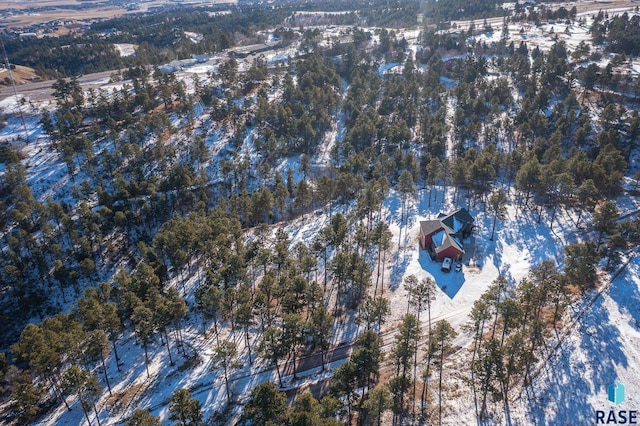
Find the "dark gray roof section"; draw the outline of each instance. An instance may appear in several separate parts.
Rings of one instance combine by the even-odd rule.
[[[420,224],[423,235],[429,235],[437,231],[442,228],[443,228],[443,223],[439,220],[428,220],[424,221],[421,221]]]
[[[442,223],[446,225],[457,232],[456,226],[454,224],[454,219],[460,222],[467,227],[473,225],[474,219],[465,208],[460,208],[441,219]]]

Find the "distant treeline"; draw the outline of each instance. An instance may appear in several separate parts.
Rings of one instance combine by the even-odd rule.
[[[114,19],[94,24],[90,31],[82,35],[71,35],[30,40],[16,39],[5,40],[7,51],[10,61],[35,68],[40,75],[53,77],[75,75],[80,73],[104,71],[141,64],[158,64],[176,59],[183,59],[193,54],[217,52],[233,45],[235,32],[249,36],[259,29],[254,23],[264,26],[272,25],[284,19],[285,14],[260,8],[253,10],[237,10],[228,15],[210,16],[207,12],[189,10],[167,11],[147,16],[138,16]],[[129,43],[138,44],[135,57],[121,57],[112,43]],[[193,43],[183,32],[190,31],[203,34],[203,39],[199,44]]]
[[[327,12],[353,10],[358,13],[328,16],[329,21],[342,25],[352,25],[364,23],[373,26],[390,26],[405,27],[417,24],[416,15],[424,12],[425,22],[440,22],[455,19],[479,19],[504,14],[496,0],[456,0],[445,2],[430,0],[423,4],[399,0],[385,1],[351,3],[347,5],[343,2],[328,2],[320,4],[291,4],[272,9],[261,6],[246,6],[233,8],[229,14],[214,16],[215,8],[198,10],[183,8],[169,9],[146,15],[135,15],[107,20],[92,25],[86,33],[36,39],[21,39],[4,36],[7,52],[11,62],[35,68],[40,76],[54,78],[123,68],[144,64],[160,64],[176,59],[188,58],[193,54],[214,53],[243,42],[260,41],[256,31],[279,26],[296,11],[320,9]],[[132,43],[138,45],[135,56],[121,57],[112,43]],[[185,31],[202,34],[203,38],[198,44],[185,35]]]

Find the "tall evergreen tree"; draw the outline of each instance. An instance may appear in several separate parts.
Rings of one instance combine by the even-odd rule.
[[[449,323],[443,320],[437,322],[432,337],[430,334],[430,339],[433,337],[439,355],[438,364],[439,373],[438,394],[438,424],[442,425],[442,390],[444,361],[445,357],[452,349],[451,342],[457,334],[453,329]]]
[[[216,346],[213,357],[213,361],[222,369],[225,383],[225,388],[228,405],[231,401],[231,392],[229,382],[229,378],[230,370],[237,368],[241,365],[239,362],[236,344],[232,341],[223,341]]]
[[[246,425],[265,426],[275,424],[285,424],[288,416],[288,409],[284,393],[278,391],[273,383],[269,382],[264,382],[253,389],[247,402],[244,407],[242,419]]]
[[[148,410],[142,409],[136,409],[131,415],[127,421],[124,422],[125,426],[161,426],[161,422],[157,416],[153,416]]]
[[[181,426],[198,426],[202,425],[202,411],[200,402],[194,398],[192,398],[191,392],[183,388],[175,390],[170,400],[169,409],[169,419],[178,421],[174,425]]]
[[[391,397],[388,388],[385,386],[380,386],[371,391],[367,399],[363,404],[363,408],[367,411],[371,424],[378,426],[382,426],[382,417],[385,411],[391,408]]]
[[[100,426],[100,422],[95,401],[102,391],[102,388],[96,375],[80,368],[76,365],[72,365],[64,373],[62,381],[62,387],[67,394],[77,396],[79,400],[88,423],[91,424],[89,413],[93,408],[97,423]]]
[[[406,412],[406,401],[405,396],[410,396],[409,400],[413,402],[413,396],[406,393],[410,388],[411,384],[411,378],[409,375],[409,370],[411,366],[411,361],[413,360],[418,347],[418,342],[420,335],[420,328],[416,317],[412,314],[406,314],[403,318],[403,322],[395,336],[395,343],[392,352],[393,361],[395,368],[395,377],[390,385],[390,389],[394,397],[394,402],[393,406],[394,414],[401,422],[404,417]]]
[[[504,220],[506,215],[506,205],[507,199],[506,194],[502,188],[493,191],[489,197],[489,201],[488,205],[489,211],[493,213],[492,231],[491,235],[490,240],[493,241],[495,229],[497,219]]]

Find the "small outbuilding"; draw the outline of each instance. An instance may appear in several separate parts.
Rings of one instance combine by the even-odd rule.
[[[165,74],[172,73],[180,69],[173,64],[164,64],[158,67],[158,69],[163,73],[167,73]]]
[[[210,58],[209,55],[205,54],[195,55],[196,54],[192,55],[192,58],[198,62],[196,63],[203,63],[207,62]]]
[[[272,49],[272,47],[266,44],[254,44],[256,45],[243,46],[239,46],[229,49],[228,52],[229,57],[238,58],[244,58],[250,55],[255,55]]]

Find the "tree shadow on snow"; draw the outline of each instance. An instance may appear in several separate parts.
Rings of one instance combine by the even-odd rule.
[[[528,402],[532,419],[537,424],[543,425],[547,424],[560,425],[592,424],[595,422],[595,410],[608,408],[607,387],[617,379],[617,367],[627,367],[628,361],[621,349],[619,328],[609,320],[606,309],[603,305],[603,299],[599,298],[582,318],[573,335],[566,339],[551,360],[545,367],[534,385],[533,398]],[[592,404],[589,399],[597,403]]]
[[[562,256],[562,243],[550,228],[545,223],[537,224],[537,215],[533,212],[525,212],[519,214],[518,219],[512,219],[517,222],[504,224],[499,221],[496,225],[496,234],[494,239],[498,243],[503,244],[496,247],[496,252],[500,252],[506,250],[517,249],[525,257],[533,261],[552,260],[554,263],[559,264]],[[492,218],[488,215],[484,217],[482,222],[485,229],[491,229]],[[507,270],[509,265],[495,263],[499,271]],[[505,256],[502,254],[499,256],[494,256],[494,262],[499,262]]]
[[[619,311],[624,314],[629,315],[632,319],[628,322],[636,331],[640,332],[640,292],[639,288],[640,278],[640,264],[632,261],[621,274],[615,280],[613,284],[608,291],[609,296],[618,306]]]
[[[461,288],[465,281],[465,275],[463,271],[456,272],[452,266],[452,271],[446,272],[441,271],[441,263],[432,260],[427,251],[420,249],[419,254],[419,263],[423,269],[433,276],[437,286],[452,300]]]
[[[392,264],[390,270],[390,275],[388,281],[388,286],[390,290],[394,291],[399,288],[403,281],[403,277],[410,263],[411,259],[411,254],[407,253],[405,249],[394,254],[392,258]],[[417,247],[414,249],[418,249]]]

